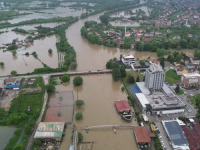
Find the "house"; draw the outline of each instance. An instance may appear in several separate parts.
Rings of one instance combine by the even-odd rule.
[[[146,36],[144,39],[145,42],[150,42],[151,41],[151,37],[150,36]]]
[[[198,87],[200,86],[200,74],[196,73],[190,73],[188,74],[184,74],[181,79],[181,84],[185,87],[189,87],[193,86]]]
[[[38,35],[38,32],[36,31],[34,31],[34,35]]]
[[[128,30],[125,34],[126,37],[129,37],[131,35],[129,31]]]
[[[192,34],[188,34],[188,37],[193,37],[193,35]]]
[[[93,33],[92,32],[88,32],[88,35],[92,35]]]
[[[155,32],[156,37],[157,36],[160,36],[162,34],[159,32]]]
[[[142,37],[138,36],[137,36],[135,40],[136,41],[140,41],[140,38]]]
[[[4,82],[5,85],[15,85],[17,82],[17,78],[7,78],[9,79],[5,79]]]
[[[181,75],[189,73],[188,72],[184,66],[183,65],[179,65],[176,70],[177,75]]]
[[[124,41],[120,41],[119,44],[120,45],[124,45]]]
[[[30,108],[31,110],[30,106],[28,106],[27,111],[30,112]]]
[[[90,31],[92,29],[88,28],[87,27],[87,31]]]
[[[167,33],[170,33],[171,32],[170,29],[167,29]]]
[[[181,38],[178,34],[178,36],[176,36],[173,38],[174,40],[178,39],[182,39]]]
[[[3,95],[3,88],[0,87],[0,101],[2,99]]]
[[[134,55],[122,55],[121,61],[122,61],[124,65],[126,65],[130,66],[135,63],[135,59]]]
[[[133,44],[131,44],[131,49],[134,49],[135,47],[135,45]]]

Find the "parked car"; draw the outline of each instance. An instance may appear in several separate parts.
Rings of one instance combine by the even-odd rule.
[[[191,113],[192,111],[193,110],[189,109],[188,112]]]

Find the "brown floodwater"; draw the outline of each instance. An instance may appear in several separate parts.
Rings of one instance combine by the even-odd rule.
[[[83,85],[77,88],[73,86],[73,78],[76,76],[71,76],[71,79],[69,83],[65,83],[61,85],[56,86],[56,90],[60,92],[67,91],[73,91],[75,101],[77,98],[77,89],[78,91],[78,99],[84,100],[85,104],[84,108],[80,109],[76,109],[75,112],[83,112],[83,119],[80,121],[73,121],[76,125],[77,130],[82,133],[84,138],[83,142],[90,142],[94,141],[95,143],[93,149],[94,150],[129,150],[131,149],[136,150],[137,148],[133,132],[133,129],[117,129],[116,135],[111,128],[102,129],[102,128],[90,130],[87,134],[84,129],[87,126],[110,125],[116,124],[117,125],[138,125],[135,121],[135,116],[131,123],[124,122],[118,114],[114,105],[115,100],[126,100],[128,95],[121,91],[122,84],[118,81],[118,82],[112,80],[112,74],[100,74],[96,75],[89,75],[83,76]],[[72,134],[70,126],[66,131],[65,137],[61,145],[61,150],[66,150],[70,146],[71,142],[70,138]],[[86,147],[82,146],[82,150],[87,150]]]

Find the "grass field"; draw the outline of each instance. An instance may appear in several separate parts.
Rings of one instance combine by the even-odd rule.
[[[45,88],[42,77],[35,77],[37,78],[32,78],[30,79],[35,79],[35,82],[31,85],[29,85],[25,82],[28,82],[24,80],[26,79],[22,79],[21,84],[21,89],[33,87],[36,87],[37,85],[41,87],[43,90]]]
[[[165,81],[169,83],[170,84],[174,84],[177,82],[175,81],[180,81],[181,80],[181,76],[179,74],[178,76],[175,70],[168,70],[166,73]]]
[[[175,94],[179,95],[183,95],[185,93],[183,92],[185,91],[181,90],[177,93]]]
[[[133,71],[135,72],[131,71],[130,71],[125,73],[127,74],[125,78],[122,79],[123,81],[126,85],[126,87],[129,87],[131,85],[135,85],[135,82],[134,84],[128,83],[128,81],[127,80],[129,75],[134,76],[136,82],[137,76],[139,76],[141,82],[142,80],[143,82],[143,76],[142,78],[141,72],[137,71],[139,72]]]

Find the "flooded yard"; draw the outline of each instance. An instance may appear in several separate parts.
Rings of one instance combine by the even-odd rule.
[[[14,133],[16,130],[16,128],[15,127],[1,126],[0,127],[0,150],[4,150],[5,146],[6,146],[10,139],[11,138],[13,137]]]
[[[138,125],[135,121],[135,117],[130,123],[128,123],[121,119],[120,115],[118,114],[114,105],[114,102],[118,100],[126,100],[128,95],[121,91],[122,84],[118,81],[118,82],[112,80],[112,74],[100,74],[98,75],[87,75],[83,76],[83,85],[79,87],[74,87],[72,81],[75,76],[71,76],[71,79],[69,83],[65,83],[56,86],[56,91],[73,91],[75,100],[79,99],[84,101],[86,103],[82,109],[76,109],[75,113],[78,112],[83,112],[83,119],[78,121],[74,120],[76,127],[77,131],[83,133],[83,142],[95,142],[93,149],[96,150],[128,150],[132,149],[136,150],[137,148],[136,142],[134,136],[132,129],[117,129],[117,134],[114,133],[112,128],[102,128],[91,130],[87,134],[84,130],[86,126],[111,125],[115,124],[118,125]],[[72,134],[72,128],[70,125],[66,130],[66,134],[61,145],[60,150],[65,150],[70,147],[71,142],[70,138]],[[87,150],[87,146],[82,146],[82,150]]]

